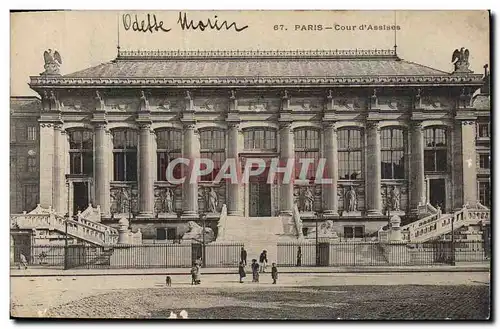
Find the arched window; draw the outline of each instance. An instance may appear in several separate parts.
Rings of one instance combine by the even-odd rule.
[[[319,131],[315,129],[309,128],[299,128],[294,131],[295,151],[296,171],[296,178],[302,179],[306,179],[310,180],[316,178],[316,173],[318,162],[319,156],[320,142]],[[302,170],[302,166],[299,162],[300,159],[312,159],[313,161],[308,167],[306,174],[306,177],[299,177],[300,173]]]
[[[447,130],[444,128],[431,127],[424,130],[424,167],[425,171],[434,172],[443,172],[447,171]]]
[[[405,169],[404,156],[405,144],[404,133],[402,129],[392,128],[383,128],[381,131],[381,171],[382,179],[405,179]]]
[[[358,129],[350,128],[338,129],[338,155],[339,175],[339,179],[344,180],[352,180],[361,179],[363,175],[362,166],[362,138],[361,131]]]
[[[209,129],[200,131],[200,154],[201,158],[205,158],[213,160],[214,165],[214,169],[209,173],[201,177],[201,181],[213,181],[217,175],[219,171],[225,160],[225,132],[222,130]],[[204,165],[203,163],[200,169],[203,170],[205,169]]]
[[[69,144],[70,166],[70,174],[85,175],[93,175],[93,135],[92,131],[88,130],[75,130],[69,132]]]
[[[261,128],[252,128],[243,130],[244,138],[244,150],[276,150],[276,131],[271,129]]]
[[[138,140],[137,131],[130,129],[116,129],[112,131],[113,137],[113,147],[114,169],[114,181],[137,181],[137,146]]]
[[[182,132],[178,130],[168,129],[157,130],[157,179],[160,181],[166,181],[166,170],[169,163],[175,159],[182,156]],[[180,164],[173,167],[173,176],[178,179],[181,178],[181,166]]]

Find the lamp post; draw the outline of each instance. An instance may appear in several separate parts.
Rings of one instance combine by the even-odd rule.
[[[451,217],[451,255],[451,265],[454,266],[455,266],[455,249],[454,232],[454,217]]]
[[[68,264],[67,260],[68,256],[68,227],[69,213],[65,221],[65,240],[64,257],[64,269],[68,269]]]
[[[315,228],[316,226],[315,235],[315,240],[316,258],[316,266],[319,266],[320,262],[319,248],[318,239],[318,222],[321,218],[322,221],[323,212],[322,214],[322,211],[317,211],[316,213]]]
[[[202,222],[202,265],[205,269],[206,265],[206,264],[205,253],[206,253],[205,246],[205,231],[206,217],[207,217],[205,213],[201,212],[203,213],[200,213],[200,219]]]
[[[132,192],[133,188],[131,183],[129,186],[130,186],[129,203],[129,218],[128,223],[129,221],[129,228],[128,226],[129,230],[131,227],[132,211]]]

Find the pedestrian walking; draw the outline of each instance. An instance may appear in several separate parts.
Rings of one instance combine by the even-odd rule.
[[[273,281],[272,285],[273,284],[276,284],[278,277],[278,271],[276,265],[276,263],[272,263],[272,269],[271,274]]]
[[[244,266],[248,265],[247,264],[247,251],[243,248],[245,247],[241,247],[241,250],[240,261],[243,262]]]
[[[22,253],[20,253],[20,262],[18,266],[18,269],[21,269],[21,264],[25,269],[29,268],[27,266],[27,260],[24,254]]]
[[[239,264],[239,273],[240,281],[238,282],[243,283],[243,278],[246,277],[245,267],[243,263],[243,262],[242,260]]]
[[[201,283],[200,276],[201,275],[200,271],[200,267],[196,262],[193,265],[192,269],[191,267],[191,274],[192,280],[191,284],[193,285],[197,285]]]
[[[302,247],[298,246],[297,257],[296,266],[299,267],[301,266],[301,262],[302,254],[301,248]]]
[[[259,264],[258,264],[256,259],[252,259],[252,265],[251,263],[252,271],[252,275],[253,277],[252,282],[259,282]]]
[[[267,265],[268,260],[267,257],[267,251],[265,250],[263,250],[259,258],[260,272],[264,273]]]

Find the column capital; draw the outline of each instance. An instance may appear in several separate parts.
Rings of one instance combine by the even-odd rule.
[[[280,130],[285,129],[290,129],[291,131],[291,122],[280,122],[279,124],[279,128]]]
[[[377,130],[378,133],[380,130],[380,128],[379,121],[368,121],[366,124],[367,129],[373,129]]]
[[[423,130],[423,121],[412,121],[410,124],[411,128],[414,130]]]
[[[139,123],[138,126],[141,130],[151,130],[151,123]]]
[[[239,132],[241,132],[241,129],[240,122],[229,122],[228,124],[228,128],[231,129],[235,129]]]
[[[476,122],[472,120],[465,120],[461,121],[461,124],[464,126],[471,125],[475,125]]]
[[[330,129],[334,132],[337,132],[337,129],[336,122],[330,122],[326,121],[328,122],[323,122],[322,124],[325,129]]]

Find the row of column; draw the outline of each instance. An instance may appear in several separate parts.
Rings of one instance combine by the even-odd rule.
[[[67,149],[64,139],[65,135],[57,125],[41,124],[41,131],[40,149],[43,154],[40,163],[40,203],[45,206],[51,205],[56,210],[64,208],[65,156]],[[140,126],[139,141],[139,179],[139,205],[140,215],[152,216],[154,209],[154,190],[156,153],[154,134],[147,123]],[[366,173],[366,207],[368,216],[380,216],[382,208],[381,195],[381,149],[380,130],[378,122],[369,122],[367,126]],[[110,169],[113,165],[110,155],[111,150],[110,135],[104,124],[95,124],[95,204],[100,205],[102,213],[106,215],[110,214]],[[419,204],[425,201],[424,146],[423,128],[421,122],[414,122],[411,126],[409,139],[410,157],[409,165],[410,209],[417,209]],[[338,200],[337,196],[338,170],[337,131],[334,123],[325,123],[324,128],[324,155],[326,159],[326,175],[333,183],[324,186],[325,198],[325,213],[333,216],[338,215]],[[470,159],[475,159],[475,125],[463,121],[460,133],[462,142],[461,149],[461,157],[463,176],[463,199],[465,203],[473,203],[477,198],[475,186],[475,165],[469,165]],[[183,188],[183,211],[186,216],[198,216],[198,185],[195,180],[191,183],[191,167],[186,172],[186,178]],[[184,126],[184,135],[183,156],[191,160],[190,164],[200,157],[200,144],[199,135],[194,124]],[[280,158],[283,162],[294,157],[295,152],[293,131],[290,124],[283,124],[279,129]],[[238,184],[229,184],[227,206],[229,215],[242,215],[242,190]],[[228,142],[227,158],[239,159],[241,143],[241,132],[237,124],[230,124],[228,132]],[[286,214],[292,214],[294,195],[294,183],[280,185],[280,212]],[[241,165],[237,163],[238,174],[241,178]]]

